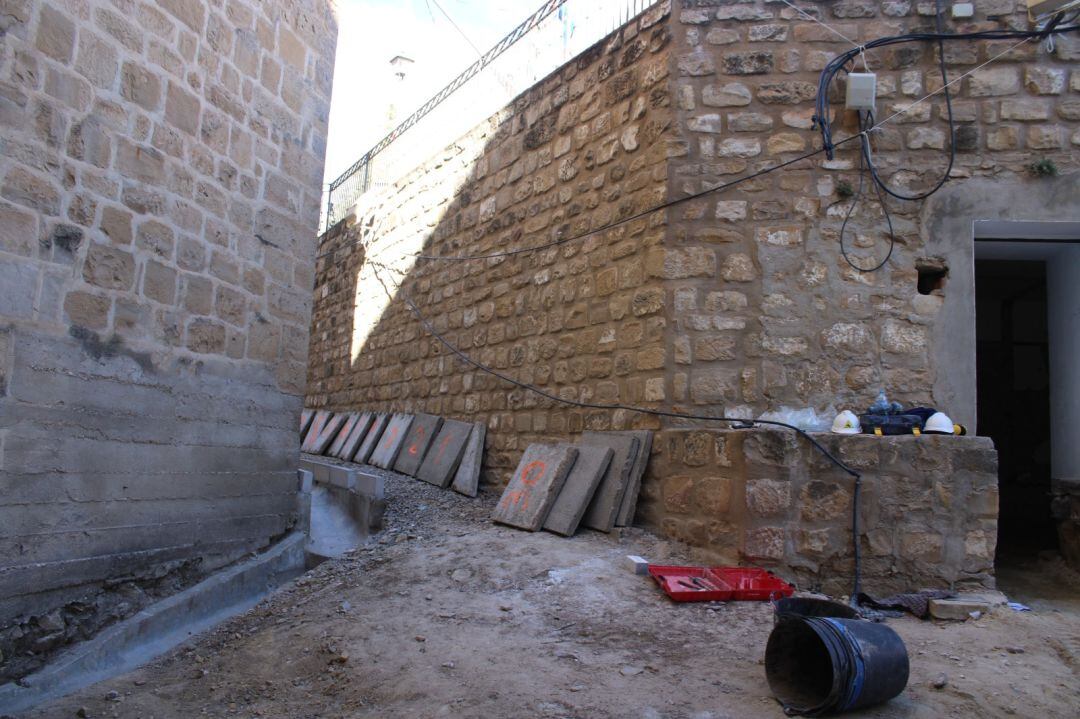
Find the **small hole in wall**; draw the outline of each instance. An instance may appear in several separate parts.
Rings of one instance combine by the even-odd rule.
[[[918,281],[917,288],[919,293],[923,295],[927,295],[931,294],[937,290],[944,290],[945,285],[948,274],[948,269],[943,262],[932,260],[916,262],[916,268],[918,275]]]

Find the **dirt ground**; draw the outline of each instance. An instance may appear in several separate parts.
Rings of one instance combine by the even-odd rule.
[[[638,553],[657,563],[693,561],[693,552],[636,528],[610,536],[586,530],[570,540],[546,533],[531,534],[494,525],[487,519],[497,497],[488,492],[473,500],[403,477],[389,474],[387,528],[375,542],[343,559],[324,563],[250,611],[139,670],[99,684],[30,713],[25,717],[277,717],[291,719],[343,717],[529,717],[738,719],[785,716],[766,685],[762,656],[773,619],[767,603],[674,604],[646,577],[632,575],[624,559]],[[888,621],[907,643],[912,668],[908,687],[895,701],[852,716],[891,718],[994,717],[1077,717],[1080,710],[1080,584],[1059,564],[1044,562],[1009,572],[999,583],[1035,611],[1018,613],[1003,607],[973,622],[937,623],[909,618]],[[945,687],[933,688],[943,674]]]

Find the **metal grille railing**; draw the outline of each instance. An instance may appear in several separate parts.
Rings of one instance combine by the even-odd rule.
[[[398,170],[402,174],[411,167],[380,167],[376,157],[384,153],[392,144],[472,79],[491,66],[503,53],[529,33],[537,28],[550,16],[571,0],[546,0],[542,6],[486,52],[476,61],[406,118],[328,186],[323,227],[325,231],[341,220],[363,194],[377,185],[382,185],[397,179],[394,175]],[[655,0],[620,0],[619,7],[612,12],[610,22],[590,29],[592,37],[583,38],[590,44],[653,4]],[[483,118],[476,117],[477,123]]]

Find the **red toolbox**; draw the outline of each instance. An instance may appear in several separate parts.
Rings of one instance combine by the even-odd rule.
[[[669,597],[677,602],[700,601],[723,601],[736,600],[763,601],[791,596],[794,592],[793,587],[767,570],[755,568],[708,567],[649,565],[649,573]]]

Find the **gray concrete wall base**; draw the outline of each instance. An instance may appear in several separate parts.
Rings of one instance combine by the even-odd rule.
[[[21,684],[10,683],[0,687],[0,713],[18,712],[62,696],[78,689],[131,670],[168,651],[198,634],[254,606],[275,588],[304,572],[304,533],[294,532],[260,555],[222,571],[192,587],[144,610],[63,654],[46,668],[24,679]]]

